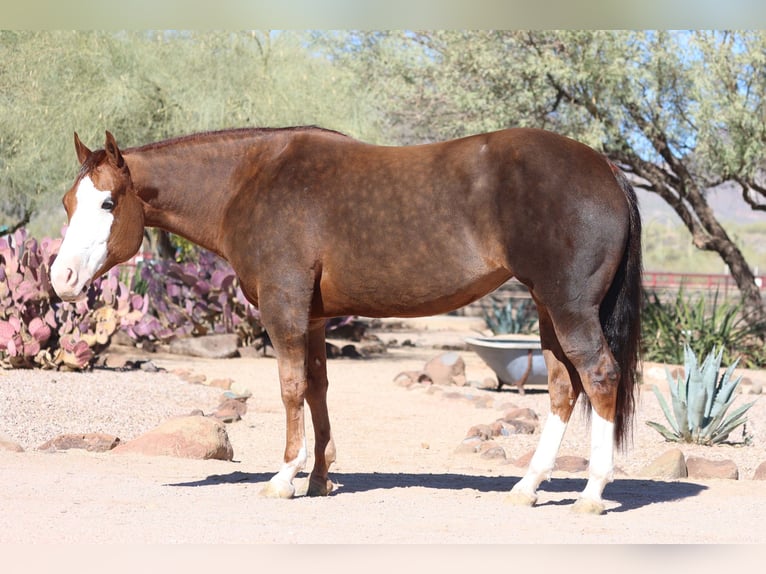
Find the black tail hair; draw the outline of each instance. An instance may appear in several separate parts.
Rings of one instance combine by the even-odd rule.
[[[629,208],[629,234],[621,263],[600,308],[600,319],[603,331],[611,352],[620,367],[620,378],[617,396],[615,423],[615,439],[617,446],[624,447],[632,433],[632,418],[635,411],[637,374],[640,356],[642,293],[642,269],[641,222],[637,198],[634,190],[625,176],[617,167],[610,163],[611,168],[620,187],[624,192]]]

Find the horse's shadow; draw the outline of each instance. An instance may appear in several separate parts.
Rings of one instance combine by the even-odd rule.
[[[430,474],[387,473],[331,473],[331,479],[340,486],[331,496],[339,496],[382,489],[390,489],[416,486],[425,488],[453,490],[470,489],[485,493],[507,493],[518,479],[511,477],[488,477],[448,473]],[[622,477],[607,485],[604,492],[604,499],[620,504],[608,512],[624,512],[653,504],[674,501],[695,496],[709,487],[697,483],[628,478]],[[195,481],[166,484],[173,487],[194,487],[241,483],[265,483],[272,477],[272,473],[249,473],[236,471],[228,474],[214,475]],[[586,478],[554,478],[541,484],[539,490],[543,492],[562,493],[572,493],[574,497],[540,503],[539,506],[567,505],[575,502],[577,494],[585,488]],[[297,482],[306,475],[298,475]]]

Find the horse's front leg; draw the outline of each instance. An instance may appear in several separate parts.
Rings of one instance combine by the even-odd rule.
[[[333,484],[328,478],[328,471],[330,466],[335,460],[336,452],[334,442],[332,438],[327,403],[327,391],[328,387],[325,333],[325,319],[311,321],[309,333],[308,354],[308,386],[306,398],[311,412],[315,438],[315,462],[310,477],[308,496],[321,496],[329,494],[333,488]]]
[[[290,324],[284,324],[280,321],[270,321],[266,326],[276,350],[282,400],[286,415],[286,442],[282,467],[270,480],[260,494],[269,497],[292,498],[296,491],[292,481],[298,473],[304,469],[307,459],[307,450],[304,417],[304,405],[307,389],[307,363],[308,333],[307,322],[294,322]]]

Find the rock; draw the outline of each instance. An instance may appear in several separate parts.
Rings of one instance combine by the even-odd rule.
[[[466,435],[466,438],[477,437],[483,441],[487,441],[493,436],[495,436],[492,429],[489,425],[484,424],[480,424],[474,426],[469,429]]]
[[[503,423],[502,428],[502,434],[506,435],[521,434],[533,434],[537,428],[535,424],[519,419],[499,419],[499,422]]]
[[[441,354],[428,361],[424,367],[424,371],[435,384],[443,385],[447,386],[452,385],[463,386],[466,384],[465,367],[465,363],[457,352],[452,351]]]
[[[687,465],[682,450],[675,448],[667,451],[639,471],[637,475],[648,478],[668,479],[670,480],[687,477],[688,475]]]
[[[19,452],[24,452],[24,448],[20,445],[8,439],[0,437],[0,451]]]
[[[230,390],[231,386],[234,381],[228,377],[224,379],[215,379],[209,382],[207,386],[218,388],[225,390]]]
[[[496,379],[490,377],[486,377],[481,381],[471,380],[467,382],[468,385],[478,389],[487,390],[498,390],[498,383]]]
[[[82,449],[92,452],[105,452],[113,449],[121,443],[118,437],[104,433],[92,433],[78,434],[74,434],[62,434],[44,443],[36,449],[40,451],[53,452],[72,449]]]
[[[766,460],[757,467],[755,471],[753,476],[753,480],[766,480]]]
[[[145,360],[147,361],[140,361],[138,365],[140,370],[146,372],[159,372],[162,370],[158,367],[151,361]]]
[[[232,389],[221,394],[221,401],[231,399],[239,401],[244,403],[252,396],[252,392],[246,388],[241,388],[236,385],[232,385]]]
[[[539,418],[536,412],[529,408],[513,408],[506,411],[505,412],[501,420],[509,421],[510,420],[525,420],[532,423],[537,423]]]
[[[398,374],[394,379],[394,383],[401,386],[407,387],[417,382],[421,372],[415,371],[406,371]]]
[[[140,454],[154,456],[170,456],[183,458],[233,460],[233,450],[227,433],[224,424],[209,417],[195,416],[183,416],[170,419],[149,432],[132,440],[119,445],[110,452],[117,454]]]
[[[168,347],[170,353],[207,358],[230,358],[238,355],[238,338],[236,334],[215,334],[196,337],[186,337],[173,340]]]
[[[388,352],[387,346],[383,342],[379,341],[374,341],[366,343],[359,346],[359,351],[362,356],[368,357],[374,355],[384,354]]]
[[[362,340],[367,329],[367,323],[357,320],[347,320],[340,318],[337,319],[331,320],[331,324],[330,326],[327,331],[327,336],[331,338],[346,339],[356,342],[358,342]],[[339,324],[332,324],[334,322]]]
[[[456,454],[474,454],[478,452],[482,445],[484,441],[478,437],[474,436],[464,439],[458,446],[455,451]]]
[[[241,420],[241,414],[235,410],[230,408],[222,408],[218,407],[210,416],[223,423],[229,424]]]
[[[582,457],[569,455],[567,455],[556,457],[554,468],[556,470],[567,472],[581,472],[587,470],[589,465],[589,460]]]
[[[533,456],[534,456],[535,450],[530,450],[525,454],[518,458],[512,463],[517,467],[524,468],[528,467]]]
[[[235,398],[225,398],[211,415],[213,417],[225,423],[229,423],[239,421],[243,415],[247,412],[247,405],[245,404],[246,396],[243,401]]]
[[[362,358],[362,354],[358,351],[355,345],[351,344],[346,344],[341,349],[341,356],[351,358]]]
[[[691,456],[687,458],[686,463],[689,478],[698,479],[706,479],[710,478],[729,479],[737,480],[739,476],[738,468],[732,460],[711,460],[701,457]]]
[[[751,385],[749,393],[752,394],[758,395],[762,394],[763,390],[763,384],[759,381],[755,382],[754,381],[752,385]]]
[[[502,447],[492,441],[490,441],[481,445],[479,451],[481,458],[486,459],[499,459],[506,460],[507,458],[505,451]]]
[[[326,358],[331,359],[338,358],[342,356],[341,348],[333,343],[327,342],[325,343],[326,349]]]

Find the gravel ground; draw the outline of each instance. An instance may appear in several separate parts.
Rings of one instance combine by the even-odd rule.
[[[208,413],[216,407],[222,390],[199,385],[192,385],[173,375],[140,371],[119,372],[104,370],[83,373],[28,370],[0,371],[0,437],[5,436],[26,449],[33,449],[59,434],[72,433],[101,432],[118,436],[124,442],[144,433],[171,417],[187,414],[196,408]]]

